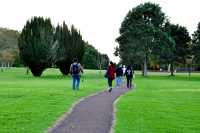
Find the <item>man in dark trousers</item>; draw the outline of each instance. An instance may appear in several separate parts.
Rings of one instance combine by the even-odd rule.
[[[114,63],[110,61],[110,65],[108,67],[107,72],[108,84],[109,88],[109,92],[113,91],[112,90],[112,83],[115,78],[115,68]]]
[[[129,65],[126,70],[125,73],[125,75],[127,79],[127,88],[130,89],[132,88],[132,82],[134,71],[130,65]]]

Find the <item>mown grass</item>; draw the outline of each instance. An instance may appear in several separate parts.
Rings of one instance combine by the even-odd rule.
[[[117,104],[116,124],[115,129],[115,133],[200,133],[200,74],[194,74],[189,78],[187,74],[178,74],[174,77],[170,77],[165,74],[160,74],[150,73],[150,76],[146,78],[139,75],[137,75],[135,81],[136,85],[136,89],[128,93],[122,97]]]
[[[81,83],[80,91],[73,91],[71,85],[71,76],[62,76],[57,69],[50,69],[46,70],[40,78],[35,78],[30,74],[26,76],[26,70],[22,68],[14,69],[8,69],[3,72],[0,72],[0,133],[39,133],[43,132],[57,120],[64,112],[68,111],[73,103],[79,99],[95,92],[102,91],[106,86],[106,82],[103,78],[103,75],[101,75],[96,71],[86,71],[84,75],[84,79]]]

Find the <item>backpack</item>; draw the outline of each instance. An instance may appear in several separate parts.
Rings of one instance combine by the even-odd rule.
[[[78,64],[73,64],[72,67],[72,74],[79,74],[79,68]]]

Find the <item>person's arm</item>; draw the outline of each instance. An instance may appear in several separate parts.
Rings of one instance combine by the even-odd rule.
[[[83,72],[83,68],[81,64],[80,65],[80,70],[82,74]]]
[[[133,69],[132,68],[133,78],[134,80],[135,78],[135,73]]]
[[[72,63],[70,66],[70,70],[69,71],[71,75],[72,73]]]
[[[124,77],[125,76],[127,75],[127,69],[125,69]]]

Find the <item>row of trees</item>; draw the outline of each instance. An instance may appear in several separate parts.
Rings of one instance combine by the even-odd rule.
[[[194,34],[192,40],[186,27],[181,26],[177,24],[172,24],[167,17],[162,11],[160,5],[156,4],[148,2],[148,3],[141,4],[130,11],[128,13],[124,19],[121,25],[120,30],[120,36],[115,40],[120,44],[116,48],[115,55],[121,57],[121,64],[141,64],[144,76],[148,75],[147,74],[147,66],[151,61],[155,64],[162,64],[171,65],[171,75],[174,75],[174,69],[175,65],[180,64],[186,64],[186,59],[195,56],[194,60],[199,63],[200,55],[199,57],[200,41],[199,43],[200,35],[200,23],[198,29]]]
[[[19,51],[20,58],[25,66],[26,66],[30,69],[34,76],[41,76],[42,72],[47,68],[52,67],[58,67],[64,76],[69,73],[70,64],[72,63],[73,58],[78,58],[80,62],[84,65],[85,68],[90,69],[105,69],[109,61],[107,54],[102,54],[92,46],[83,40],[81,35],[79,31],[72,25],[70,30],[64,21],[62,25],[58,25],[55,29],[53,26],[50,19],[45,19],[42,17],[34,17],[26,23],[18,39],[18,43]]]
[[[106,69],[109,63],[109,58],[106,54],[102,54],[96,49],[91,45],[87,43],[86,42],[85,48],[85,52],[83,58],[83,60],[84,68],[89,69]]]
[[[83,40],[81,35],[79,31],[72,25],[70,29],[68,27],[65,23],[64,21],[62,25],[58,25],[55,29],[53,26],[50,19],[45,19],[42,17],[34,17],[30,20],[28,20],[21,33],[18,40],[19,53],[20,57],[23,62],[25,66],[29,67],[31,71],[34,76],[41,76],[42,73],[45,69],[56,65],[65,76],[69,73],[69,69],[70,65],[72,62],[73,58],[78,58],[81,62],[83,57],[85,49],[85,41]]]

